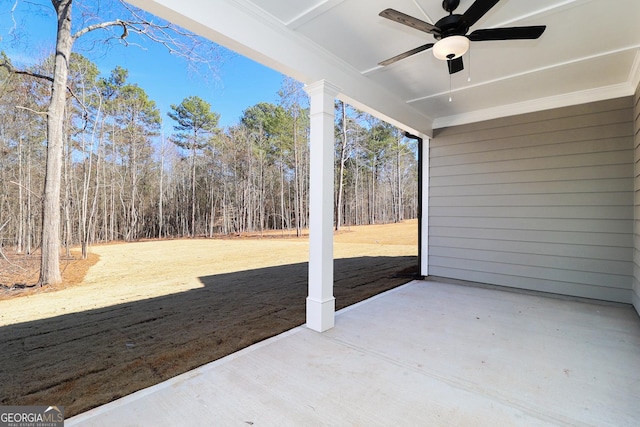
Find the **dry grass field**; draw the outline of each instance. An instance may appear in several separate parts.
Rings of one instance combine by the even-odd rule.
[[[63,286],[52,289],[36,288],[25,291],[5,291],[0,306],[0,405],[63,405],[68,417],[162,381],[304,323],[307,280],[308,239],[271,235],[260,238],[248,236],[225,239],[180,239],[94,246],[89,262],[69,263]],[[337,309],[342,308],[409,281],[417,269],[417,221],[407,221],[400,224],[352,227],[336,234],[334,240],[334,291]]]

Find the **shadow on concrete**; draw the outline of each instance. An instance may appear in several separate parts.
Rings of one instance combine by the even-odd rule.
[[[63,405],[68,417],[178,375],[304,323],[308,268],[307,263],[295,264],[201,277],[204,287],[174,294],[30,322],[0,327],[0,405]],[[407,282],[417,271],[417,257],[360,257],[334,260],[334,292],[337,310]],[[29,303],[26,298],[15,303]]]

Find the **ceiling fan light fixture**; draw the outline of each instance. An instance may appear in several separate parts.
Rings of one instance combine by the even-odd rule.
[[[449,36],[438,41],[433,47],[433,53],[435,57],[441,60],[449,60],[458,58],[463,55],[468,51],[470,43],[469,39],[464,36]]]

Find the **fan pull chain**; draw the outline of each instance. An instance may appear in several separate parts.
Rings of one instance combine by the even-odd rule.
[[[470,82],[471,82],[471,49],[469,49],[468,54],[468,77],[467,81]]]
[[[449,98],[449,102],[452,102],[452,76],[453,75],[449,74],[449,91],[450,93]]]

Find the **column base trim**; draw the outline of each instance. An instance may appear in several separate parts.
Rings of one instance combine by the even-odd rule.
[[[306,325],[308,328],[318,332],[323,332],[334,327],[335,323],[335,298],[333,297],[322,301],[307,297],[306,302]]]

